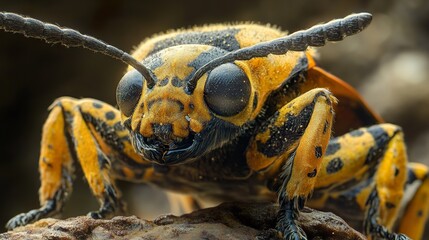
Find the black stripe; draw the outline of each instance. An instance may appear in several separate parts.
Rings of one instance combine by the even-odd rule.
[[[235,28],[226,28],[228,29],[221,30],[201,32],[191,31],[180,33],[172,37],[156,42],[152,50],[147,54],[150,55],[161,50],[169,47],[187,44],[197,44],[214,46],[225,50],[229,52],[241,48],[235,36],[241,29]]]

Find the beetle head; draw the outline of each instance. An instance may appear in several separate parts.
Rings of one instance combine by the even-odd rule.
[[[142,63],[150,69],[155,85],[149,87],[140,73],[135,70],[130,70],[120,81],[117,88],[117,101],[136,151],[146,159],[161,164],[171,165],[190,161],[219,146],[238,132],[239,127],[222,120],[221,117],[230,117],[238,114],[247,107],[251,91],[250,82],[243,70],[238,66],[232,63],[225,64],[214,69],[203,75],[192,93],[186,92],[186,83],[201,66],[214,59],[225,54],[225,50],[205,45],[181,45],[165,49],[149,56]]]

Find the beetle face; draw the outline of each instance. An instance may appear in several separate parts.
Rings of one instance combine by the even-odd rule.
[[[117,101],[125,122],[128,122],[128,127],[135,151],[147,159],[158,164],[169,165],[187,162],[198,157],[222,144],[223,139],[230,139],[230,134],[234,134],[236,127],[214,116],[232,116],[241,111],[246,105],[250,95],[250,83],[245,74],[239,67],[231,63],[220,66],[201,78],[194,92],[190,94],[185,91],[186,83],[195,71],[212,59],[225,54],[224,50],[204,45],[181,45],[165,49],[150,56],[142,62],[152,70],[156,84],[152,89],[147,87],[141,74],[134,70],[129,71],[119,82],[117,90]]]

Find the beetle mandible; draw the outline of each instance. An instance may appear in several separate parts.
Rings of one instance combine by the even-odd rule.
[[[89,213],[92,218],[107,218],[122,207],[119,190],[115,186],[115,180],[150,182],[163,188],[185,193],[198,200],[214,200],[279,201],[277,228],[284,239],[307,239],[296,220],[304,205],[341,211],[346,206],[351,211],[364,213],[364,233],[369,236],[390,239],[421,238],[429,209],[423,198],[429,193],[427,166],[408,162],[401,128],[383,121],[351,86],[315,65],[313,47],[323,46],[328,41],[340,41],[363,30],[373,19],[370,13],[355,14],[288,35],[270,27],[254,24],[212,25],[183,30],[157,36],[143,42],[132,55],[87,35],[12,13],[0,13],[0,28],[51,43],[59,43],[69,47],[82,47],[119,59],[130,66],[118,85],[116,94],[119,110],[106,103],[93,99],[58,98],[50,107],[50,113],[43,128],[39,166],[41,175],[40,208],[16,216],[7,223],[8,230],[60,212],[70,190],[74,164],[80,164],[93,194],[100,202],[100,209]],[[399,213],[405,186],[414,182],[421,183],[403,212]]]

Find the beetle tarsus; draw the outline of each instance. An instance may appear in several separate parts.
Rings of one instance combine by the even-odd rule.
[[[125,205],[121,200],[117,198],[116,193],[111,191],[107,191],[110,193],[106,195],[98,211],[90,211],[87,215],[95,219],[100,219],[112,217],[115,213],[125,213]]]
[[[88,217],[89,216],[95,219],[101,219],[106,218],[110,216],[115,212],[115,208],[112,204],[108,203],[104,203],[100,208],[98,211],[92,211],[88,213]]]
[[[380,202],[378,196],[377,191],[374,189],[371,193],[368,199],[367,203],[368,207],[367,216],[366,220],[364,224],[364,228],[367,236],[371,235],[377,237],[384,239],[393,240],[412,240],[404,234],[399,234],[390,232],[387,228],[377,223],[377,219],[379,214],[380,205],[379,207]]]
[[[14,217],[7,222],[6,227],[9,231],[17,227],[26,225],[30,223],[34,222],[38,220],[54,214],[56,211],[56,204],[55,200],[50,200],[43,206],[41,208],[32,210],[26,213],[22,213]]]
[[[288,240],[307,240],[306,234],[300,226],[296,222],[298,217],[299,211],[303,206],[304,200],[303,198],[292,198],[294,199],[279,200],[281,201],[280,205],[280,209],[278,213],[278,217],[277,230],[282,233],[283,239]]]
[[[95,219],[100,219],[107,218],[113,216],[116,211],[117,211],[118,207],[111,203],[105,203],[104,202],[98,211],[92,211],[87,214],[89,216]]]

